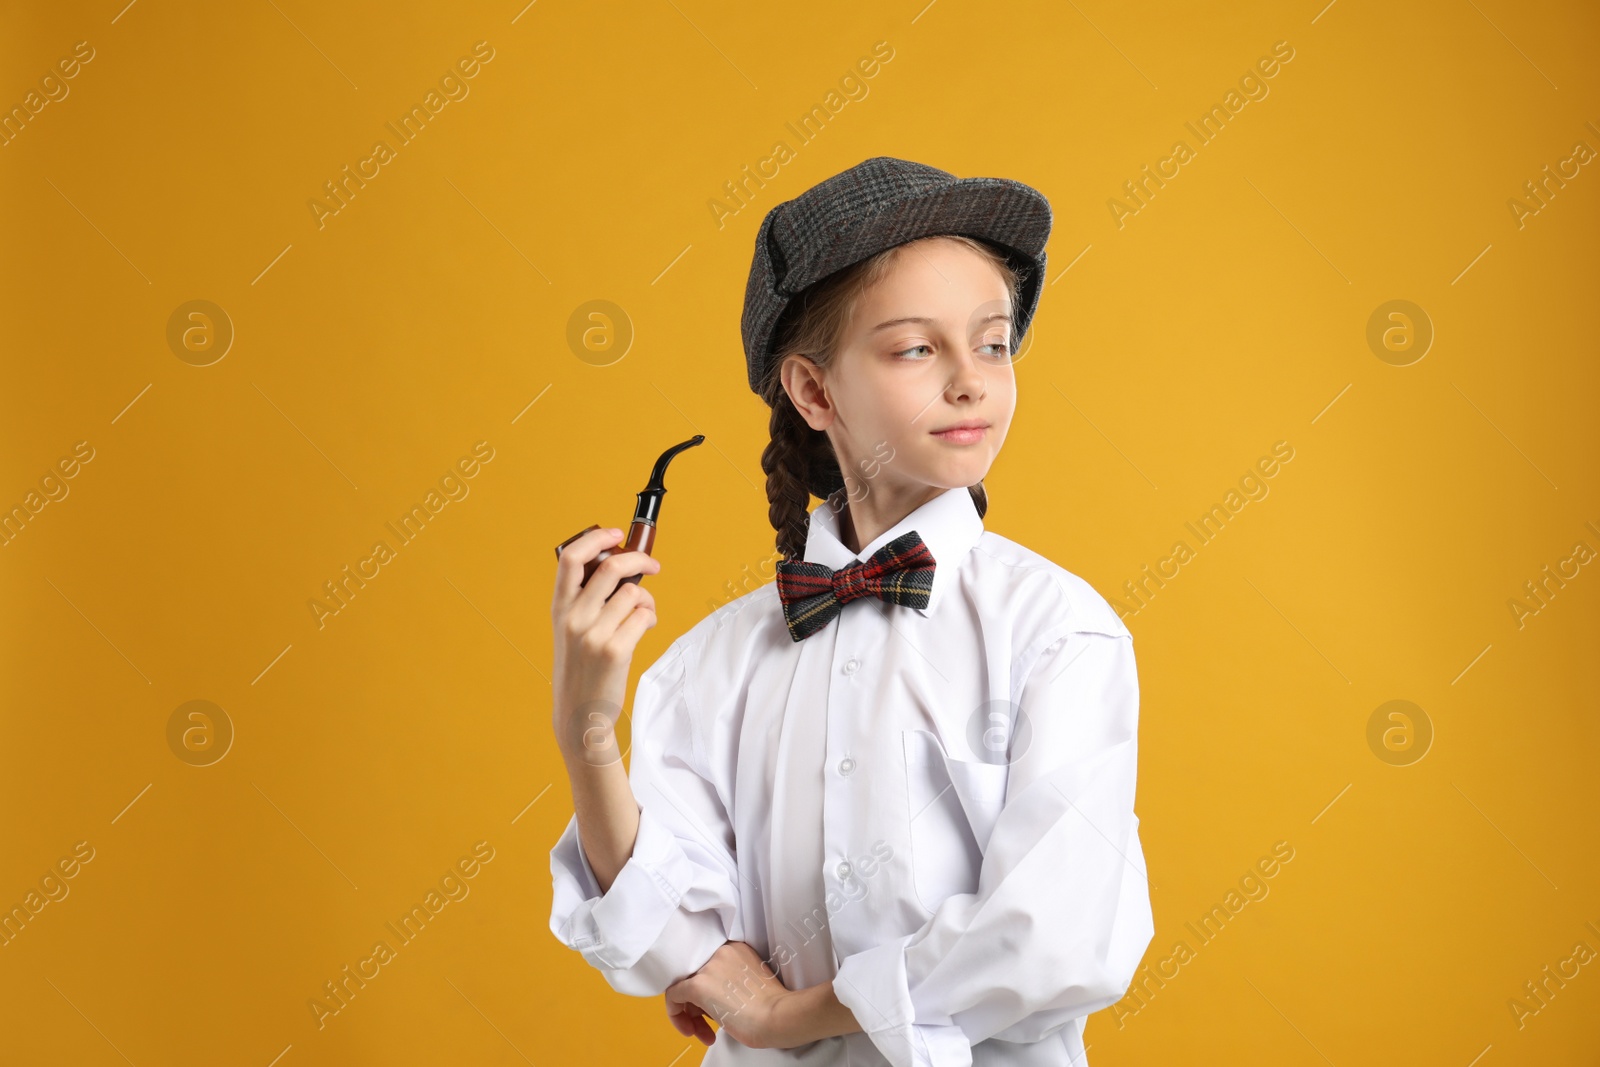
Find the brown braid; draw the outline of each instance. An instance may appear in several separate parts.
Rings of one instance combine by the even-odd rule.
[[[810,497],[828,498],[846,485],[828,434],[809,427],[782,386],[781,367],[788,354],[803,355],[821,369],[830,365],[860,296],[887,273],[902,244],[829,276],[794,298],[774,332],[773,352],[779,353],[769,363],[759,394],[771,409],[770,440],[760,459],[766,476],[770,521],[776,532],[776,548],[786,560],[802,558],[809,526]],[[985,256],[999,270],[1011,292],[1012,307],[1016,307],[1020,278],[998,251],[970,237],[946,235]],[[981,480],[968,488],[980,517],[987,513],[987,495]]]

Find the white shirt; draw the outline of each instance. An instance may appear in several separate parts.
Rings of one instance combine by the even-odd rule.
[[[633,705],[630,780],[641,813],[634,851],[604,896],[580,846],[575,815],[552,851],[552,932],[626,994],[651,997],[698,969],[727,939],[748,942],[792,990],[828,981],[865,1030],[790,1049],[749,1050],[722,1031],[702,1062],[707,1065],[1084,1065],[1084,1017],[1121,999],[1154,933],[1135,801],[1138,691],[1132,636],[1105,600],[1077,575],[984,527],[966,488],[954,488],[915,510],[856,555],[840,541],[834,505],[826,501],[811,512],[804,559],[838,569],[915,528],[936,560],[929,605],[919,610],[868,596],[844,604],[838,617],[801,642],[791,639],[774,581],[717,609],[672,644],[640,677]]]

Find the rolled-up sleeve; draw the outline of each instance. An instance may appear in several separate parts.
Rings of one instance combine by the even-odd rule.
[[[738,907],[733,829],[716,787],[706,774],[690,712],[694,698],[689,652],[681,639],[641,676],[634,696],[629,780],[641,814],[632,853],[609,888],[602,894],[579,837],[575,814],[551,852],[553,891],[550,929],[563,944],[579,952],[618,992],[638,996],[657,996],[675,981],[696,972],[727,939]]]
[[[1154,933],[1135,799],[1139,690],[1131,635],[1126,632],[1095,632],[1063,624],[1042,635],[1016,660],[1021,693],[1012,732],[1006,800],[985,849],[976,892],[949,896],[919,930],[843,959],[833,984],[836,995],[862,1022],[873,1042],[896,1067],[967,1067],[972,1061],[971,1046],[991,1037],[1018,1042],[1035,1042],[1122,998]]]

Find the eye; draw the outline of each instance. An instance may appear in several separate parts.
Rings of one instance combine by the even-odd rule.
[[[895,352],[894,355],[899,358],[906,358],[909,353],[920,351],[926,351],[931,352],[931,346],[924,344],[920,344],[907,349]]]
[[[982,350],[988,351],[993,358],[1001,360],[1007,360],[1011,356],[1009,342],[1005,341],[998,341],[981,346]]]

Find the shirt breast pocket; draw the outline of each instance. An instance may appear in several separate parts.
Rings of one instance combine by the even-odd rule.
[[[948,896],[976,891],[983,854],[1005,801],[1009,769],[1007,765],[951,757],[934,733],[923,730],[904,730],[903,737],[910,832],[911,872],[914,891],[921,905],[931,913]]]

